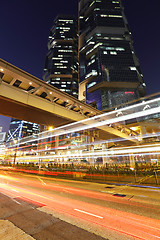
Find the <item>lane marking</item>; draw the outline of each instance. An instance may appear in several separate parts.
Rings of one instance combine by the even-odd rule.
[[[116,192],[112,191],[100,191],[103,193],[111,193],[112,194]]]
[[[148,196],[142,195],[138,195],[137,196],[142,197],[146,197]]]
[[[14,189],[11,189],[13,191],[18,192],[20,192]]]
[[[73,209],[76,211],[87,214],[88,215],[89,215],[102,219],[104,218],[101,216],[100,216],[87,212],[84,211],[79,209]]]
[[[36,177],[41,181],[42,185],[46,185],[46,184],[40,177]]]
[[[12,200],[18,204],[20,205],[22,204],[13,198]]]

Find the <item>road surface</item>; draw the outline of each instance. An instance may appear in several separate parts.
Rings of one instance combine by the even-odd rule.
[[[49,213],[56,217],[109,240],[122,239],[134,239],[151,240],[160,239],[160,189],[148,188],[141,188],[125,186],[121,186],[93,183],[69,180],[38,176],[29,174],[10,172],[12,171],[1,171],[0,172],[0,192],[12,198],[20,204],[22,200],[39,203],[39,211]]]

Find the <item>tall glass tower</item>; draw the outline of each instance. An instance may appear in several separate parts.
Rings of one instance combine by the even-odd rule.
[[[50,31],[48,42],[48,52],[46,58],[43,78],[46,82],[75,97],[78,98],[78,38],[77,21],[74,16],[66,15],[58,15],[54,21],[54,24]]]
[[[134,51],[132,38],[124,12],[123,6],[121,0],[79,0],[79,79],[79,99],[95,106],[100,110],[104,110],[127,102],[143,96],[145,95],[145,86],[138,59]]]

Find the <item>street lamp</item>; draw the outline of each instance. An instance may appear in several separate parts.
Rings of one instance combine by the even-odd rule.
[[[15,151],[13,163],[13,167],[15,167],[16,157],[17,152],[17,148],[16,147]],[[17,142],[18,144],[18,140],[14,140],[15,145]]]

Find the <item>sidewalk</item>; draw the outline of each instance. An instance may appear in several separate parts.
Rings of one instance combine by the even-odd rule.
[[[5,240],[32,240],[35,238],[33,238],[17,227],[12,223],[7,220],[0,220],[0,239]]]
[[[0,240],[30,240],[34,239],[41,240],[76,240],[74,239],[83,240],[85,239],[90,240],[105,240],[105,239],[78,227],[66,222],[52,216],[42,211],[39,211],[38,208],[44,207],[34,202],[30,203],[19,198],[11,198],[1,193],[0,194]]]

